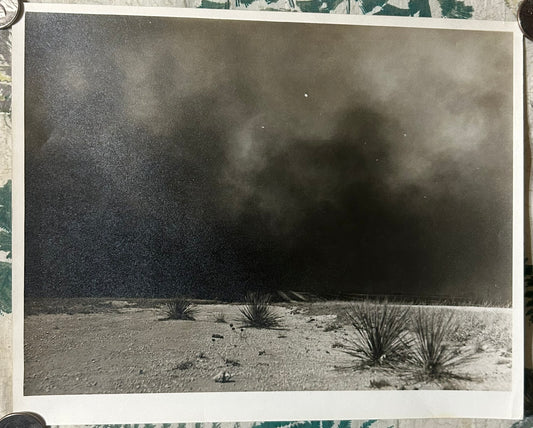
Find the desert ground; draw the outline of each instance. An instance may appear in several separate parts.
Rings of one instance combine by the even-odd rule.
[[[416,368],[406,364],[366,366],[346,351],[355,341],[356,332],[345,312],[354,304],[347,302],[307,302],[273,303],[271,308],[280,318],[280,327],[267,329],[249,328],[243,323],[240,309],[244,305],[198,302],[193,320],[165,320],[165,302],[161,299],[27,299],[25,307],[25,365],[24,386],[26,395],[227,391],[419,389],[511,390],[511,308],[449,306],[415,306],[410,311],[444,311],[452,314],[457,327],[447,332],[446,342],[457,354],[469,357],[451,368],[449,374],[434,380],[420,377]]]

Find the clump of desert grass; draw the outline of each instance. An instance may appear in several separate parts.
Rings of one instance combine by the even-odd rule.
[[[194,362],[190,360],[185,360],[180,362],[171,370],[180,370],[182,371],[190,369],[194,366]]]
[[[491,310],[479,312],[459,311],[455,311],[454,316],[455,324],[460,327],[448,330],[446,337],[448,341],[457,343],[466,346],[469,344],[473,344],[475,348],[479,348],[477,343],[485,349],[510,349],[512,345],[511,340],[512,323],[510,317],[505,317],[502,313],[497,310]]]
[[[336,331],[340,329],[342,329],[343,325],[339,322],[335,320],[336,321],[332,321],[326,324],[323,329],[324,332],[329,332]]]
[[[197,309],[195,305],[188,299],[183,297],[177,297],[166,303],[165,302],[164,311],[167,317],[164,320],[195,320],[195,314],[197,313]]]
[[[217,323],[227,323],[226,316],[224,312],[219,312],[214,315],[214,321]]]
[[[414,339],[411,350],[409,361],[415,374],[420,380],[429,381],[435,381],[453,378],[467,378],[456,373],[457,368],[472,358],[472,354],[464,351],[460,348],[452,345],[445,339],[459,329],[459,327],[452,312],[447,313],[444,311],[429,311],[418,310],[413,319],[413,329]]]
[[[343,351],[356,358],[361,366],[391,366],[402,363],[407,357],[411,340],[408,333],[409,317],[409,308],[396,305],[391,305],[386,302],[379,304],[364,301],[353,305],[347,313],[348,319],[357,332],[348,345],[344,346]]]
[[[281,322],[281,318],[271,306],[271,299],[270,295],[256,292],[249,292],[245,298],[245,306],[238,308],[242,316],[242,321],[245,326],[255,328],[276,328],[280,326]]]
[[[379,389],[387,387],[390,387],[391,385],[389,381],[385,379],[371,379],[369,385],[371,388],[375,389]]]
[[[511,319],[503,309],[470,312],[467,308],[420,307],[416,310],[404,303],[392,304],[385,302],[364,301],[353,305],[345,312],[344,317],[356,330],[353,334],[341,342],[337,341],[331,346],[355,358],[356,364],[335,367],[345,369],[394,370],[410,382],[440,384],[442,388],[456,389],[462,386],[455,381],[473,381],[473,377],[467,373],[470,362],[476,358],[479,353],[487,351],[499,351],[502,358],[497,364],[509,364],[512,350],[510,339]]]

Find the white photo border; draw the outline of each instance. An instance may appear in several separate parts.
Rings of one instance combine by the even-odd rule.
[[[421,18],[313,14],[305,13],[262,12],[154,7],[136,7],[25,3],[25,12],[36,13],[120,15],[330,24],[505,32],[513,34],[513,66],[514,72],[513,91],[513,319],[512,390],[503,392],[483,391],[338,391],[178,393],[24,396],[23,386],[24,374],[24,147],[24,45],[25,23],[24,16],[13,28],[13,273],[13,319],[14,329],[13,352],[13,411],[32,411],[42,415],[49,425],[121,423],[210,422],[305,420],[399,419],[410,418],[474,418],[521,419],[523,414],[524,323],[523,273],[524,235],[523,64],[523,37],[516,22],[499,22]]]

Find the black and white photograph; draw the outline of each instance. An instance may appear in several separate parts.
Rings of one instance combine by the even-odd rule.
[[[450,391],[513,392],[516,371],[516,310],[513,276],[522,266],[516,211],[523,209],[515,187],[521,141],[516,142],[515,32],[406,26],[368,25],[328,22],[293,22],[281,12],[279,22],[247,19],[244,11],[236,19],[195,16],[156,16],[121,13],[64,13],[29,11],[24,16],[23,130],[16,160],[14,186],[20,243],[14,248],[15,280],[23,307],[23,396],[110,395],[317,391],[360,391],[377,392]]]

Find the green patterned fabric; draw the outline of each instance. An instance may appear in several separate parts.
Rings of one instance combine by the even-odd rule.
[[[394,428],[397,426],[391,421],[380,421],[376,420],[358,421],[345,421],[302,421],[258,422],[241,423],[239,422],[231,423],[181,423],[147,424],[95,425],[91,428]]]

